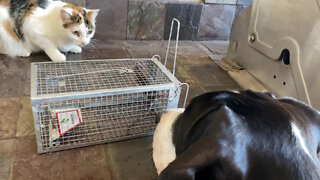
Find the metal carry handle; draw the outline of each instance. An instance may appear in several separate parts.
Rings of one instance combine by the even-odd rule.
[[[179,36],[180,30],[180,21],[178,19],[174,18],[173,18],[171,23],[171,27],[170,32],[168,43],[166,55],[165,59],[164,66],[166,66],[167,61],[170,48],[172,34],[174,23],[175,22],[177,23],[177,27],[176,44],[175,49],[174,60],[173,71],[173,75],[175,75],[175,70],[176,62],[178,47]]]
[[[155,55],[151,58],[153,59],[154,58],[158,60],[158,61],[162,63],[161,60],[161,56],[159,55]]]
[[[178,47],[179,38],[180,30],[180,21],[178,19],[174,18],[173,18],[171,23],[171,27],[169,36],[167,50],[164,65],[166,67],[167,62],[170,49],[171,40],[172,36],[173,28],[175,21],[177,24],[177,30],[176,41],[175,50],[174,59],[173,72],[172,70],[174,77],[175,75],[175,71],[177,55]],[[184,101],[183,108],[185,108],[187,100],[190,87],[187,83],[181,83],[180,86],[182,89],[182,86],[186,86],[187,90],[186,88],[185,98]],[[160,63],[161,61],[161,57],[159,55],[155,55],[151,58],[156,58]]]
[[[184,101],[183,106],[184,109],[187,101],[187,100],[190,87],[189,84],[185,83],[180,83],[178,87],[176,89],[174,94],[176,94],[174,96],[169,98],[169,101],[173,100],[177,95],[177,92],[178,90],[182,90],[182,86],[184,86],[185,85],[187,89],[186,90]]]
[[[184,105],[183,103],[183,108],[185,108],[186,102],[188,97],[189,89],[190,88],[188,84],[186,83],[181,83],[180,87],[183,87],[181,86],[185,85],[187,89],[185,94]]]

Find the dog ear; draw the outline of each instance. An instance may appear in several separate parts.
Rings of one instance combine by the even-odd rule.
[[[219,146],[218,144],[214,144],[209,140],[205,137],[200,140],[192,145],[184,152],[179,156],[171,163],[160,173],[159,180],[194,180],[196,176],[196,173],[200,171],[206,167],[212,164],[220,159],[220,153],[218,152]]]
[[[232,143],[227,140],[223,143],[216,139],[215,136],[222,128],[218,128],[218,130],[203,136],[189,146],[179,150],[176,146],[176,152],[179,152],[175,160],[168,165],[160,174],[159,179],[162,180],[190,180],[199,179],[198,175],[205,176],[211,176],[205,179],[212,179],[214,175],[206,173],[206,169],[212,167],[212,165],[216,163],[225,158],[225,153],[223,152],[225,149],[225,143],[230,144]],[[203,119],[197,123],[198,127],[200,127],[199,122],[206,125],[211,130],[217,127],[221,127],[221,122],[227,122],[228,119],[235,119],[236,114],[226,107],[221,107],[219,110],[215,111],[207,109],[208,114],[200,119]],[[200,130],[204,130],[201,127]],[[194,137],[188,137],[192,139]]]

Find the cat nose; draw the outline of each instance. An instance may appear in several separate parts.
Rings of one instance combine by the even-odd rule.
[[[83,47],[85,45],[87,44],[84,42],[82,42]]]

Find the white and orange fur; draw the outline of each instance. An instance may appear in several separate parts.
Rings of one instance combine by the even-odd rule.
[[[77,11],[83,7],[81,7],[70,5],[60,1],[56,1],[48,0],[48,4],[46,8],[35,7],[34,9],[25,16],[21,29],[24,36],[24,40],[19,39],[13,31],[14,25],[14,21],[9,14],[9,8],[10,0],[0,0],[0,54],[6,54],[13,57],[17,56],[24,57],[28,57],[33,52],[44,51],[49,56],[52,61],[58,62],[65,61],[67,57],[59,51],[65,52],[80,53],[82,52],[82,47],[89,43],[94,34],[95,28],[95,19],[99,10],[91,10],[83,8],[86,12],[94,28],[90,31],[83,21],[81,23],[68,27],[64,27],[64,24],[68,23],[73,15],[80,12]],[[84,18],[82,14],[79,14],[82,19]],[[79,32],[76,35],[75,32]]]
[[[161,116],[160,122],[159,122],[157,126],[154,134],[153,145],[153,158],[155,166],[157,170],[158,175],[159,174],[176,158],[176,154],[174,145],[172,141],[172,135],[173,137],[172,129],[173,131],[173,126],[179,115],[183,113],[185,109],[179,108],[178,109],[174,109],[170,110]]]

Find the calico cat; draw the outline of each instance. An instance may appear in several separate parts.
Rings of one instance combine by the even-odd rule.
[[[98,9],[92,10],[58,1],[48,0],[0,0],[0,53],[12,56],[28,57],[33,52],[37,52],[42,50],[49,56],[52,61],[60,62],[66,60],[66,56],[59,51],[65,52],[80,53],[82,52],[82,47],[89,43],[95,32],[95,20],[99,11]]]

